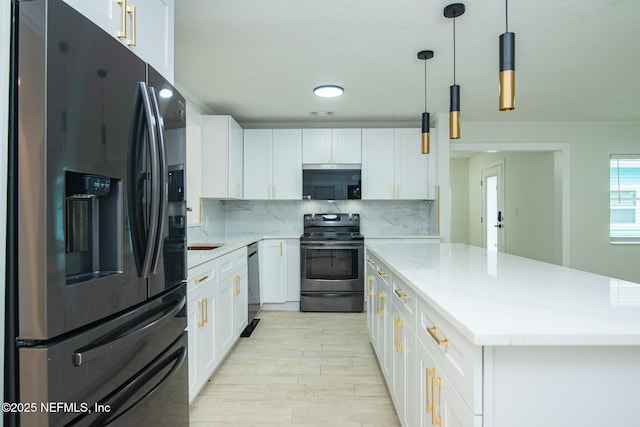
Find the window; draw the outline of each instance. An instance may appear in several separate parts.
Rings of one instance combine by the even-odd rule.
[[[612,155],[610,159],[610,243],[640,243],[640,155]]]

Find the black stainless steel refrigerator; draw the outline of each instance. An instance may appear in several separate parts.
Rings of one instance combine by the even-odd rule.
[[[5,425],[39,426],[86,425],[188,426],[188,392],[186,314],[186,255],[184,178],[185,152],[185,101],[161,76],[112,37],[60,0],[13,1],[9,158],[8,255],[5,360],[5,400],[22,403],[20,412],[5,413]]]

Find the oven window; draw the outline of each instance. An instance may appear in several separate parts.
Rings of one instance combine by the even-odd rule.
[[[346,248],[344,249],[306,249],[305,253],[306,261],[305,275],[306,279],[337,280],[352,280],[358,278],[358,248]]]

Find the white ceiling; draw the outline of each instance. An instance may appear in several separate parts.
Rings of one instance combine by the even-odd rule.
[[[450,1],[436,0],[175,0],[175,84],[203,113],[230,114],[243,124],[293,122],[418,122],[424,107],[424,62],[416,58],[417,51],[428,49],[435,50],[435,57],[427,62],[428,90],[428,111],[447,112],[449,87],[453,79],[453,20],[443,17],[443,9]],[[516,33],[516,111],[498,112],[498,36],[505,31],[505,2],[501,0],[467,0],[465,14],[456,19],[456,79],[461,88],[461,121],[529,121],[640,120],[640,0],[509,0],[509,30]],[[323,99],[312,95],[313,86],[336,83],[346,89],[341,98]],[[310,111],[332,111],[336,115],[326,118],[312,118]]]

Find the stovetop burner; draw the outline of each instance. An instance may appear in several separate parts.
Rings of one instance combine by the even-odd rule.
[[[304,233],[301,237],[301,241],[325,241],[329,240],[336,241],[344,241],[363,240],[364,236],[360,232],[360,218],[359,214],[342,213],[321,213],[317,214],[304,214]]]

